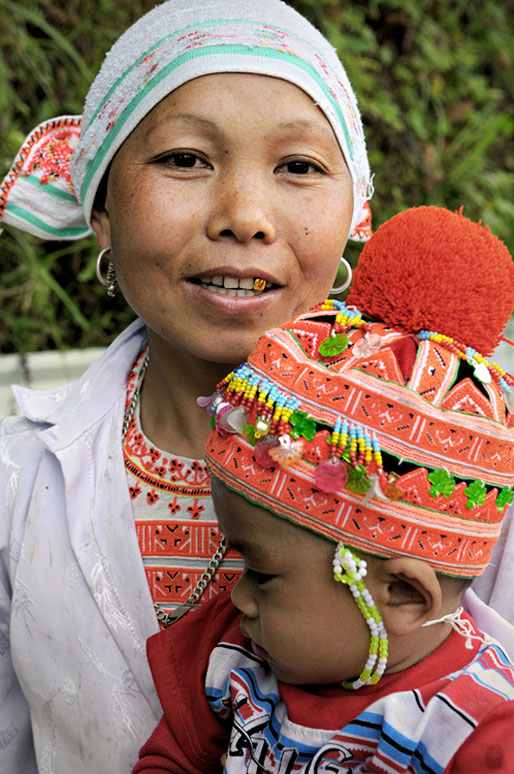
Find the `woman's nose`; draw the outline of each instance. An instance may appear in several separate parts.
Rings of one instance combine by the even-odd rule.
[[[231,594],[231,598],[233,605],[248,618],[256,618],[258,614],[258,607],[253,597],[251,585],[245,573],[244,573],[233,588]]]
[[[245,183],[232,178],[230,181],[219,186],[213,194],[214,199],[207,229],[208,237],[214,241],[226,239],[232,239],[241,243],[249,243],[254,239],[261,240],[266,244],[271,244],[275,239],[276,234],[271,212],[270,196],[263,184],[248,179]]]

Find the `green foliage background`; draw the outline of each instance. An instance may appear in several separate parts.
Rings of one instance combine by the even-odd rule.
[[[465,214],[475,220],[481,218],[514,252],[514,147],[513,0],[290,0],[322,30],[338,50],[357,93],[366,131],[371,166],[375,174],[375,195],[372,203],[375,226],[405,207],[434,203],[455,209],[463,205]],[[107,49],[129,24],[154,5],[153,0],[20,0],[0,0],[0,177],[6,173],[25,136],[37,123],[60,114],[81,112],[83,99]],[[93,274],[97,248],[92,237],[77,243],[44,243],[7,227],[0,239],[0,352],[10,352],[105,345],[134,317],[121,298],[109,300]],[[351,261],[358,259],[358,248],[350,249]]]

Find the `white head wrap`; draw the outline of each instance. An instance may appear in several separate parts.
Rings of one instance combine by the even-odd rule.
[[[99,184],[118,148],[150,110],[173,90],[196,77],[212,73],[241,72],[274,76],[293,83],[309,95],[324,113],[331,125],[349,167],[353,183],[354,201],[351,235],[354,239],[367,239],[370,231],[369,208],[366,203],[372,192],[364,137],[355,95],[337,54],[320,32],[292,8],[279,0],[168,0],[143,16],[119,38],[107,55],[86,99],[83,116],[63,116],[40,125],[26,139],[0,190],[0,216],[6,222],[47,239],[74,239],[88,233],[92,207]]]

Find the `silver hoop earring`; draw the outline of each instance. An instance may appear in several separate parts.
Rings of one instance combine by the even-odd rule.
[[[107,288],[107,295],[110,297],[114,297],[117,291],[116,282],[116,273],[114,264],[112,260],[109,261],[106,277],[104,278],[101,272],[101,264],[102,260],[107,253],[112,251],[111,246],[107,246],[100,251],[97,258],[96,267],[96,275],[100,283]]]
[[[340,260],[340,265],[344,266],[347,273],[347,277],[344,283],[331,289],[331,294],[337,294],[341,293],[349,287],[352,281],[352,269],[350,263],[343,256]]]

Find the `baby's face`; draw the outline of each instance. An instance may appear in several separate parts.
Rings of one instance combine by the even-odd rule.
[[[236,73],[202,76],[180,87],[163,100],[146,116],[117,152],[110,169],[105,208],[95,226],[101,245],[111,244],[119,285],[131,306],[168,348],[216,362],[230,363],[243,361],[263,330],[281,324],[326,297],[334,279],[350,225],[353,203],[351,177],[334,134],[324,114],[303,91],[290,83],[271,77]],[[263,292],[253,290],[255,278],[267,281]]]
[[[232,592],[232,602],[244,613],[240,629],[251,640],[255,655],[266,660],[278,679],[289,684],[328,684],[358,677],[364,666],[369,650],[370,639],[369,630],[354,601],[348,588],[333,579],[332,564],[336,544],[257,507],[214,480],[213,485],[216,509],[221,527],[230,545],[242,554],[246,569]],[[370,576],[368,586],[373,595],[373,580]]]

